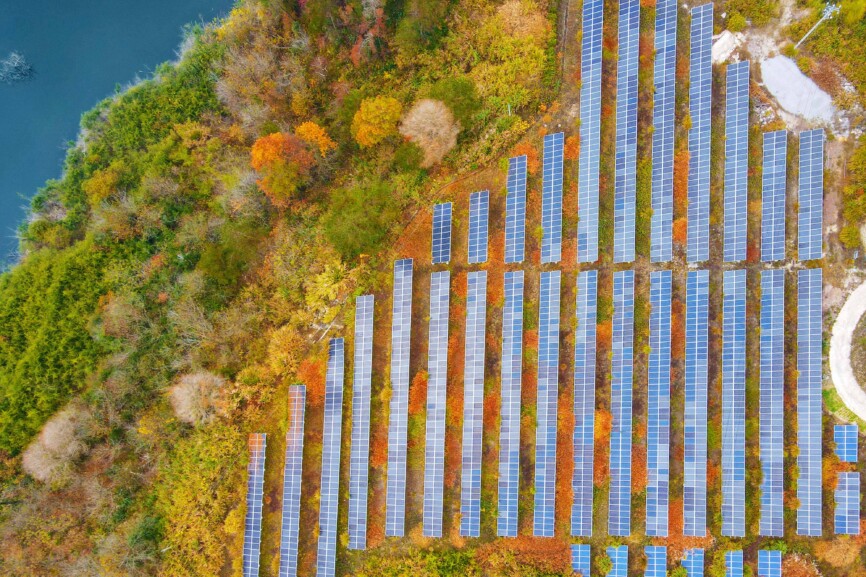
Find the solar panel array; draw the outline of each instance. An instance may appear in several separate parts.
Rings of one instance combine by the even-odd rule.
[[[835,490],[835,500],[836,506],[834,518],[834,526],[835,534],[860,535],[860,474],[856,472],[844,471],[838,473],[837,486]]]
[[[423,533],[425,537],[442,537],[442,531],[446,401],[448,342],[449,299],[450,271],[432,272],[430,279],[430,304],[428,350],[428,374],[426,436],[424,480]]]
[[[572,569],[575,574],[581,577],[590,577],[590,569],[591,565],[590,554],[590,545],[586,544],[572,544],[571,547]]]
[[[556,451],[559,355],[559,339],[561,271],[547,271],[541,273],[540,285],[537,378],[537,410],[534,525],[533,536],[554,537],[554,519],[556,484]]]
[[[501,370],[501,410],[499,464],[497,537],[516,537],[518,533],[518,506],[520,467],[520,429],[523,319],[524,279],[524,271],[509,271],[504,273],[504,290],[505,300],[503,308]]]
[[[835,425],[834,430],[835,452],[841,462],[857,463],[858,458],[858,429],[856,424],[849,424],[845,425]]]
[[[710,175],[712,72],[711,54],[713,26],[713,4],[709,3],[692,8],[689,99],[689,111],[692,124],[689,133],[688,217],[687,230],[687,262],[707,261],[709,257]]]
[[[686,569],[688,577],[703,577],[704,573],[704,549],[691,549],[686,551],[685,555],[682,562],[682,566]]]
[[[467,280],[464,382],[464,404],[462,450],[461,513],[460,530],[461,536],[476,537],[480,536],[480,508],[481,490],[483,418],[486,319],[487,271],[473,271],[468,273]]]
[[[616,138],[614,204],[614,263],[632,262],[635,257],[636,168],[637,144],[637,99],[640,11],[640,0],[622,0],[619,4],[618,32],[619,38],[618,47],[616,113]]]
[[[543,161],[542,203],[542,219],[543,235],[541,251],[541,263],[553,263],[561,261],[562,241],[563,185],[563,171],[564,133],[547,134],[544,138]]]
[[[597,270],[586,270],[578,273],[577,282],[577,293],[574,368],[574,431],[573,435],[574,455],[574,468],[572,480],[573,498],[571,524],[571,535],[584,537],[592,536],[593,498],[594,429],[596,358],[597,280]]]
[[[647,455],[648,475],[646,493],[646,535],[651,536],[667,536],[668,532],[670,412],[671,383],[671,306],[672,274],[670,270],[652,272],[650,276],[650,349],[648,361],[648,400]]]
[[[257,577],[259,573],[262,520],[263,492],[266,445],[266,433],[253,433],[248,436],[248,449],[250,458],[248,466],[248,484],[246,502],[246,510],[243,555],[243,577]]]
[[[475,192],[470,195],[469,228],[468,255],[468,264],[474,264],[483,263],[487,261],[488,255],[488,233],[489,211],[489,190]]]
[[[306,386],[302,385],[290,387],[288,391],[288,409],[289,421],[286,438],[280,545],[280,556],[279,577],[295,577],[297,573],[299,527],[304,435]]]
[[[667,577],[667,548],[664,546],[645,546],[646,560],[645,577]]]
[[[744,572],[743,565],[743,552],[739,549],[734,551],[727,551],[725,554],[725,562],[726,568],[725,577],[743,577]]]
[[[799,270],[798,293],[798,351],[797,362],[798,372],[797,395],[798,429],[798,460],[799,476],[797,486],[797,497],[800,505],[797,514],[797,535],[820,536],[822,532],[821,520],[822,512],[821,476],[822,452],[822,269]]]
[[[518,263],[524,261],[525,245],[526,194],[527,184],[527,157],[523,155],[509,159],[509,166],[507,175],[506,188],[507,193],[506,200],[505,249],[505,263]]]
[[[392,307],[391,357],[390,375],[391,383],[391,395],[389,417],[387,483],[386,492],[386,520],[385,535],[403,537],[405,524],[406,475],[407,433],[409,386],[409,366],[410,352],[413,262],[411,258],[395,261]]]
[[[370,441],[370,410],[373,340],[374,295],[363,295],[356,299],[354,342],[354,364],[352,411],[352,430],[350,458],[349,509],[348,520],[349,540],[347,548],[361,550],[366,549],[367,516],[368,510],[368,484]]]
[[[631,460],[632,436],[633,356],[634,294],[634,270],[616,271],[613,276],[613,296],[614,310],[612,332],[612,355],[611,400],[612,426],[610,437],[610,489],[608,523],[608,534],[616,536],[628,536],[631,532],[630,514],[631,510]]]
[[[613,547],[608,547],[606,550],[607,554],[611,561],[611,569],[606,576],[611,577],[627,577],[628,565],[628,547],[624,545]]]
[[[438,204],[434,206],[432,234],[432,264],[440,264],[449,263],[451,256],[452,216],[452,202]]]
[[[825,135],[823,129],[800,132],[799,176],[798,258],[802,261],[822,258],[823,204],[823,195],[824,145]]]
[[[762,191],[761,260],[765,263],[785,259],[785,241],[786,219],[785,211],[786,201],[787,171],[787,131],[781,130],[763,134],[763,162]]]
[[[723,321],[722,386],[722,535],[745,537],[745,448],[746,394],[745,390],[746,368],[746,270],[728,270],[723,273]]]
[[[758,577],[782,577],[782,556],[780,551],[776,550],[758,550]]]
[[[602,79],[602,46],[603,0],[586,0],[583,5],[583,30],[581,54],[580,129],[579,171],[578,182],[578,229],[577,240],[578,262],[595,262],[598,258],[599,188],[601,91]]]
[[[708,351],[708,318],[709,272],[705,270],[688,271],[687,282],[686,342],[685,368],[684,469],[683,497],[684,505],[684,536],[705,536],[706,530],[707,454]]]
[[[727,77],[725,158],[724,203],[724,261],[729,262],[746,260],[747,244],[748,163],[749,107],[749,61],[745,60],[727,66]]]
[[[317,577],[334,577],[336,568],[336,551],[338,528],[339,493],[344,372],[345,363],[344,356],[344,339],[335,337],[329,341],[329,353],[326,377],[322,445],[322,459],[317,562]]]
[[[677,4],[676,0],[659,0],[656,5],[653,120],[652,161],[652,207],[650,256],[652,262],[666,262],[672,259],[673,181],[675,122],[675,76],[676,70]]]
[[[785,280],[784,270],[762,270],[761,275],[760,352],[760,453],[762,473],[759,532],[761,536],[783,537],[784,532],[783,507],[784,447],[783,443],[784,423],[784,291]]]

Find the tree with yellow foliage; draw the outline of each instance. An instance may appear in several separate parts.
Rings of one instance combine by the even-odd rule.
[[[361,147],[371,147],[397,132],[397,124],[401,118],[402,107],[399,101],[392,97],[384,96],[364,99],[361,103],[359,110],[355,113],[351,128],[352,135]]]
[[[330,151],[336,148],[337,144],[332,140],[324,129],[313,121],[306,121],[295,129],[295,135],[311,146],[317,147],[323,157]]]

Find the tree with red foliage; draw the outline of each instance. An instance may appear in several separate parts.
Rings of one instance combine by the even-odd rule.
[[[674,159],[674,180],[673,187],[675,211],[680,214],[684,214],[687,210],[688,196],[688,179],[690,156],[688,149],[684,149],[676,152]]]
[[[297,378],[302,384],[306,385],[307,391],[307,399],[311,406],[323,406],[325,395],[326,367],[326,360],[319,358],[306,358],[301,361],[297,371]]]

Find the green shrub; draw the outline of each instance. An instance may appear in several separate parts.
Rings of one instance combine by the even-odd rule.
[[[375,183],[370,185],[358,186],[337,192],[323,221],[325,236],[345,259],[354,259],[363,254],[371,253],[387,235],[400,213],[389,187],[382,183]]]
[[[446,78],[435,83],[428,91],[429,98],[444,102],[464,130],[470,130],[474,123],[475,116],[481,108],[481,102],[474,84],[470,79],[461,76]]]

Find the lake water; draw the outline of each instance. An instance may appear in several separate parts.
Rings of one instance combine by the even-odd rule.
[[[159,63],[175,58],[185,24],[210,20],[226,14],[234,3],[230,0],[3,0],[0,12],[0,60],[15,50],[24,56],[37,72],[30,81],[12,85],[0,84],[0,261],[7,262],[16,249],[15,231],[25,215],[28,200],[45,181],[60,176],[67,143],[76,138],[81,114],[114,91],[117,85],[125,86],[138,77],[146,77]]]

